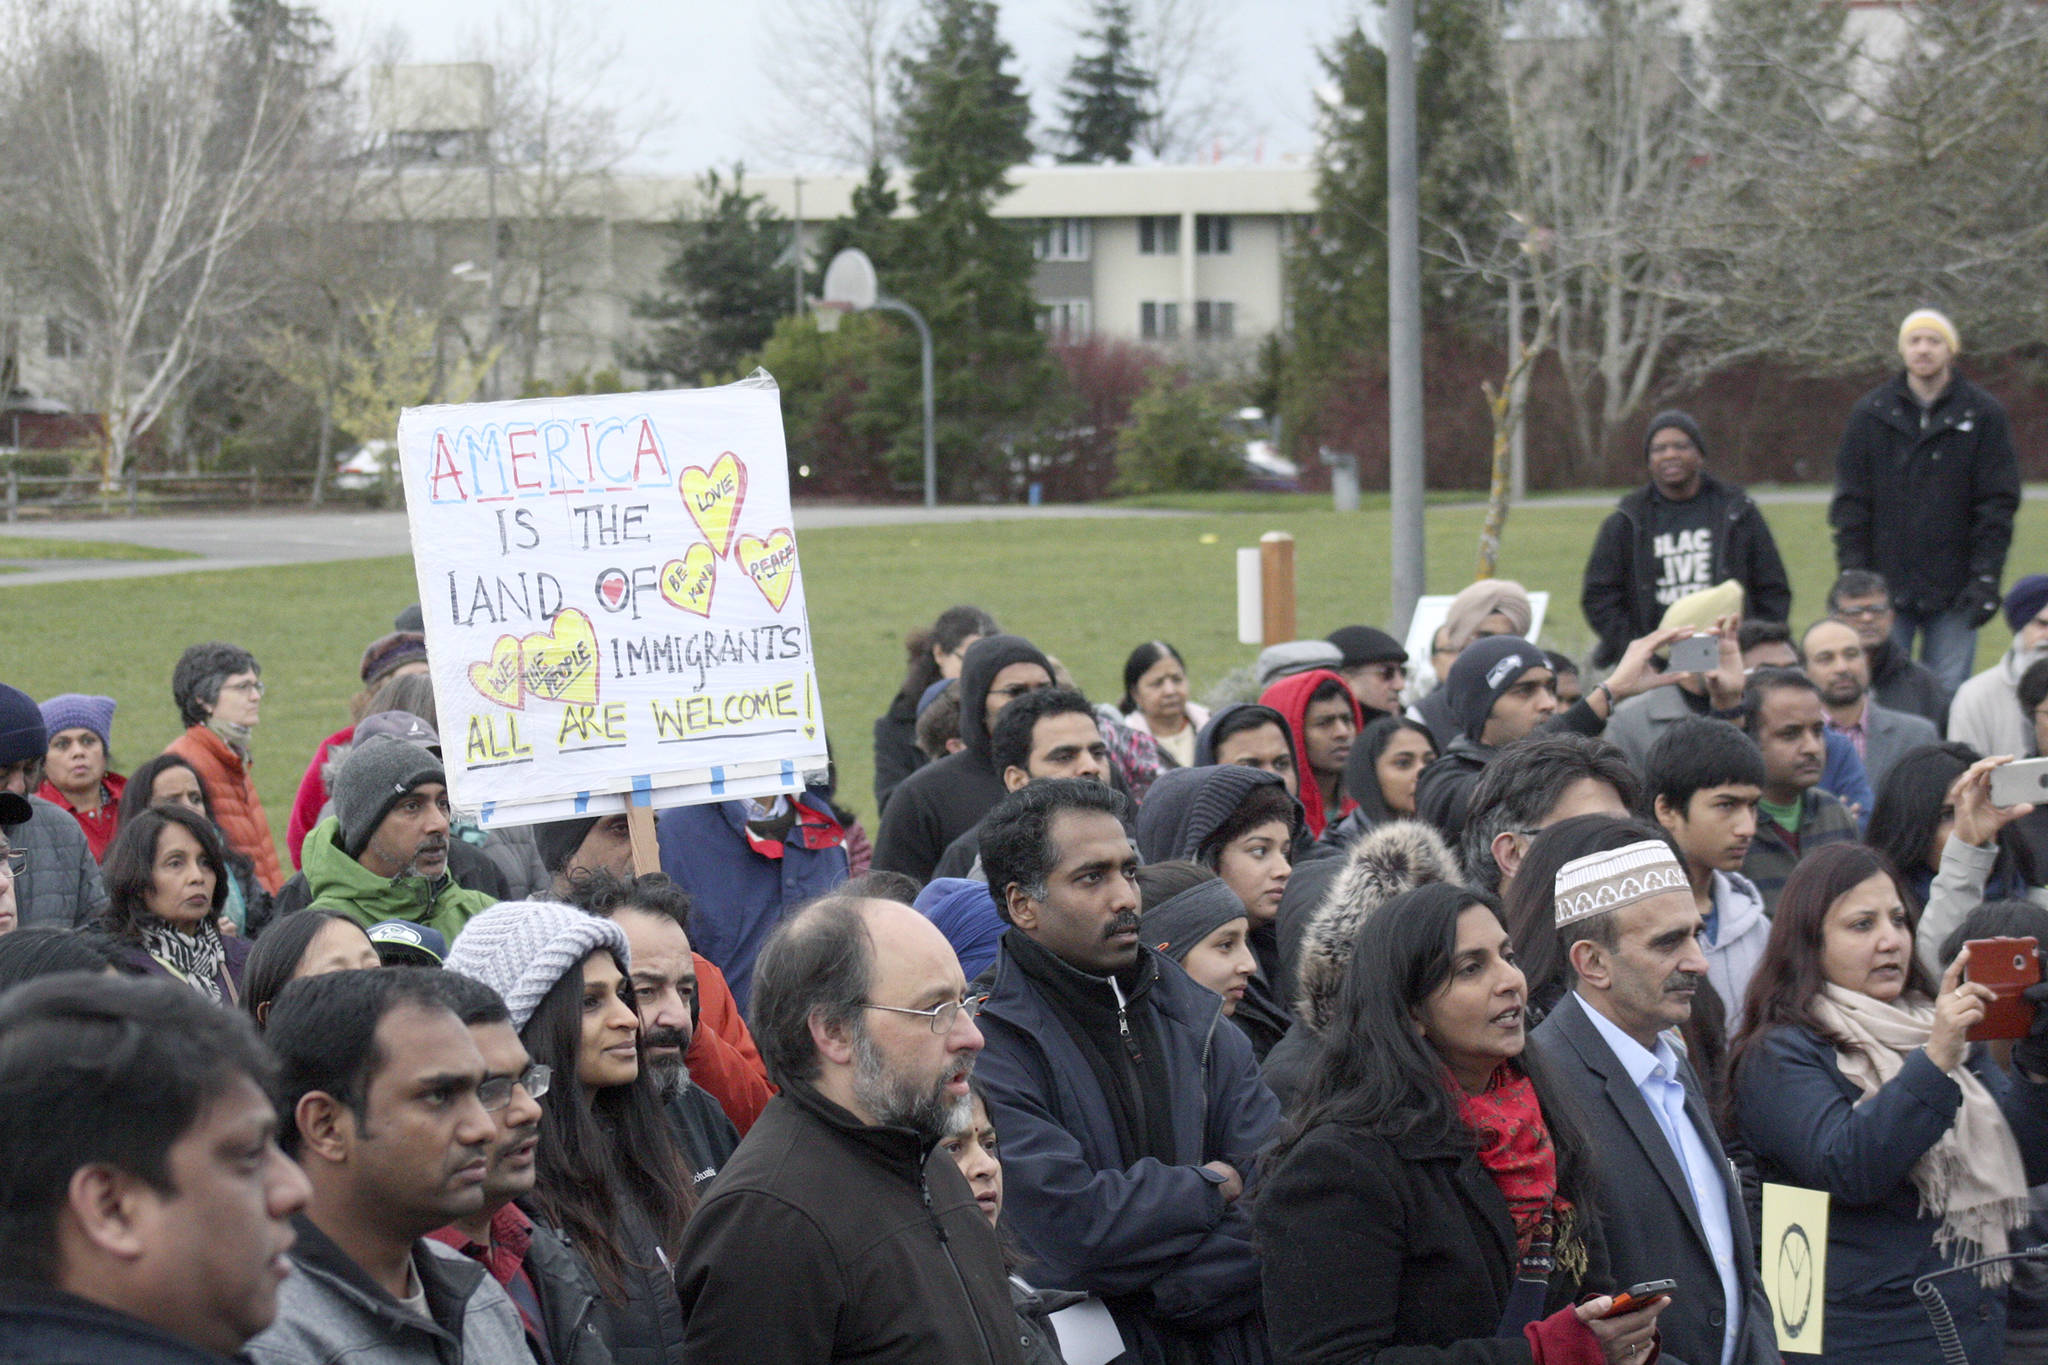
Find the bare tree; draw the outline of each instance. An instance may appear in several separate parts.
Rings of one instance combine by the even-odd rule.
[[[1148,116],[1139,143],[1156,159],[1181,161],[1198,160],[1218,150],[1236,151],[1258,136],[1236,91],[1244,69],[1233,44],[1230,24],[1218,0],[1136,0],[1132,7],[1135,64],[1155,81]]]
[[[297,184],[293,158],[312,97],[299,72],[252,52],[243,34],[184,0],[106,0],[102,3],[21,4],[5,12],[0,66],[0,238],[25,286],[75,329],[85,353],[85,400],[104,421],[103,483],[118,482],[134,444],[173,404],[209,340],[249,312],[266,288],[266,271],[244,267],[251,240],[277,220]]]
[[[907,16],[907,0],[779,0],[766,14],[760,52],[761,64],[777,97],[776,106],[752,137],[763,154],[794,167],[821,165],[857,170],[896,160],[895,107],[891,84]]]

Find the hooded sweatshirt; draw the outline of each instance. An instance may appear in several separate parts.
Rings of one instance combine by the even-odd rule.
[[[2018,705],[2017,683],[2032,664],[2048,656],[2048,650],[2024,650],[2016,639],[1996,665],[1966,680],[1956,692],[1950,707],[1947,739],[1967,743],[1983,755],[2027,756],[2034,751],[2032,727]]]
[[[977,642],[964,655],[960,680],[960,735],[964,748],[913,772],[893,791],[877,834],[871,870],[900,872],[927,882],[949,845],[981,819],[1008,793],[990,760],[990,737],[985,708],[989,687],[1006,666],[1027,662],[1039,664],[1051,677],[1051,663],[1034,645],[1016,635],[992,635]]]
[[[1284,733],[1289,731],[1286,718],[1271,707],[1251,702],[1233,702],[1220,707],[1213,712],[1196,737],[1194,766],[1209,766],[1219,763],[1216,737],[1225,723],[1241,712],[1259,712],[1265,721],[1279,726]],[[1242,733],[1242,729],[1234,728],[1232,734]]]
[[[374,873],[341,849],[338,818],[330,816],[312,829],[303,848],[303,871],[311,896],[310,906],[339,911],[366,928],[383,920],[405,920],[436,929],[452,944],[471,918],[496,903],[496,898],[485,892],[464,889],[449,875],[431,883],[414,875],[388,879]]]
[[[1760,890],[1744,875],[1717,870],[1712,873],[1710,933],[1703,935],[1711,982],[1727,1006],[1726,1034],[1732,1038],[1742,1026],[1744,1001],[1751,977],[1762,957],[1771,926]]]
[[[1329,670],[1313,670],[1280,679],[1266,689],[1259,701],[1285,717],[1293,746],[1298,780],[1298,791],[1310,837],[1320,840],[1330,822],[1356,809],[1357,803],[1340,791],[1341,803],[1335,811],[1325,810],[1319,779],[1309,764],[1305,735],[1305,720],[1311,696],[1326,681],[1336,681],[1350,701],[1356,729],[1363,730],[1365,713],[1338,674]]]

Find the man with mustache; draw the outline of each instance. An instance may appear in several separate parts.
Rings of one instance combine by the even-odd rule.
[[[504,999],[489,985],[454,971],[435,971],[431,977],[475,1043],[487,1069],[477,1094],[496,1123],[497,1134],[487,1158],[482,1208],[429,1235],[480,1264],[512,1299],[535,1359],[561,1365],[610,1365],[611,1357],[596,1329],[593,1274],[559,1234],[533,1221],[514,1201],[535,1189],[541,1116],[540,1100],[552,1081],[547,1067],[536,1066],[514,1027]]]
[[[1573,1099],[1589,1149],[1600,1153],[1601,1205],[1615,1213],[1601,1221],[1617,1285],[1672,1278],[1681,1286],[1659,1323],[1663,1359],[1694,1365],[1765,1365],[1778,1359],[1770,1310],[1756,1272],[1756,1252],[1740,1188],[1714,1130],[1697,1078],[1666,1034],[1691,1018],[1694,994],[1705,982],[1709,964],[1700,941],[1702,922],[1687,872],[1664,839],[1639,825],[1642,840],[1575,859],[1561,867],[1555,881],[1555,917],[1572,969],[1574,987],[1528,1038],[1547,1078]]]
[[[379,735],[357,743],[330,782],[335,811],[305,838],[301,871],[308,893],[307,906],[342,912],[365,928],[387,920],[405,920],[435,929],[451,944],[471,918],[498,900],[486,891],[465,888],[449,873],[451,813],[442,762],[432,749],[389,735]]]
[[[489,1070],[469,1031],[450,1007],[438,973],[405,967],[327,973],[288,982],[268,1014],[265,1040],[277,1058],[281,1145],[302,1167],[313,1191],[305,1213],[294,1220],[293,1273],[280,1289],[277,1321],[247,1345],[254,1365],[324,1365],[341,1359],[368,1365],[442,1365],[446,1362],[520,1362],[530,1358],[518,1311],[484,1267],[427,1237],[435,1229],[482,1212],[497,1127],[489,1107],[496,1094],[484,1087]]]
[[[1750,676],[1743,700],[1744,728],[1763,755],[1765,772],[1754,836],[1740,869],[1763,896],[1767,915],[1775,912],[1779,892],[1799,860],[1818,846],[1860,838],[1856,819],[1841,801],[1820,788],[1827,759],[1826,713],[1817,685],[1802,671],[1787,669],[1760,669]]]
[[[1005,1221],[1033,1259],[1035,1284],[1098,1295],[1106,1301],[1133,1356],[1144,1360],[1258,1362],[1269,1358],[1260,1316],[1260,1280],[1249,1219],[1239,1205],[1256,1154],[1276,1128],[1280,1114],[1243,1033],[1222,1023],[1222,999],[1140,941],[1136,849],[1125,826],[1126,798],[1097,782],[1063,777],[1034,782],[1007,796],[983,824],[982,859],[999,911],[1007,922],[981,1026],[987,1042],[981,1064],[991,1118],[1004,1143]]]

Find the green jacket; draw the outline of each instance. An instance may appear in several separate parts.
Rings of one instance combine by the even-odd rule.
[[[488,893],[462,888],[447,876],[435,884],[414,876],[391,879],[379,877],[341,849],[337,818],[330,816],[314,828],[303,843],[302,868],[312,897],[307,906],[343,912],[365,928],[384,920],[406,920],[437,929],[451,945],[468,920],[497,902]]]

